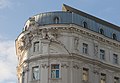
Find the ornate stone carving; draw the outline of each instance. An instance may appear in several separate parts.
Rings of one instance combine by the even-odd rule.
[[[96,57],[98,54],[98,44],[96,43],[94,43],[94,53]]]
[[[61,67],[65,68],[69,68],[70,67],[66,64],[61,64]]]
[[[79,66],[77,65],[73,65],[73,68],[78,69],[79,69]]]
[[[79,51],[78,48],[79,43],[79,39],[80,38],[76,37],[74,39],[74,46],[75,50]]]
[[[99,75],[100,69],[96,64],[93,68],[93,73]]]
[[[49,65],[45,64],[41,64],[42,68],[49,68]]]

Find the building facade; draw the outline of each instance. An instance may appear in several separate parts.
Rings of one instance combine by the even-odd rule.
[[[18,57],[19,65],[18,63],[17,69],[18,83],[120,83],[120,27],[110,23],[78,10],[66,5],[63,5],[63,7],[62,11],[53,12],[41,13],[37,15],[30,17],[25,24],[24,28],[22,32],[18,37],[16,40],[16,53]]]

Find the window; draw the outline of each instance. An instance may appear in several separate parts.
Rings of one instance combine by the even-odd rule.
[[[114,77],[114,83],[119,83],[119,78],[118,77]]]
[[[100,32],[100,34],[104,35],[104,31],[101,27]]]
[[[83,71],[82,80],[84,81],[88,81],[89,74],[88,70],[89,71],[88,69],[84,68],[83,67]]]
[[[83,53],[88,54],[88,44],[83,43]]]
[[[117,37],[115,33],[112,34],[114,35],[112,35],[114,40],[117,40]]]
[[[105,51],[101,49],[100,50],[100,58],[101,60],[105,60]]]
[[[36,66],[32,68],[32,79],[35,80],[39,80],[39,68],[40,67]]]
[[[57,79],[55,78],[60,78],[60,74],[59,73],[60,71],[59,64],[51,64],[51,78]]]
[[[101,73],[101,78],[100,83],[106,83],[106,74]]]
[[[32,51],[37,52],[39,51],[39,42],[37,41],[38,42],[34,42],[34,47],[33,48],[34,50]]]
[[[54,23],[57,23],[55,24],[59,23],[59,17],[55,17],[54,19]]]
[[[83,26],[84,28],[88,28],[88,26],[87,22],[83,22]]]
[[[118,64],[118,55],[117,54],[113,54],[113,62],[114,64]]]

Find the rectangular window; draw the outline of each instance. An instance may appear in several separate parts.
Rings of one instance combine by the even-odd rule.
[[[33,52],[34,50],[34,52],[38,52],[39,50],[39,42],[37,41],[38,42],[34,42]]]
[[[40,67],[36,66],[32,68],[32,79],[35,80],[39,80],[39,68]]]
[[[117,54],[113,54],[113,62],[114,64],[118,64],[118,55]]]
[[[60,73],[59,75],[60,71],[59,64],[51,64],[51,78],[56,78],[54,79],[59,78],[60,78]]]
[[[89,74],[89,70],[85,68],[83,68],[83,72],[82,79],[84,81],[88,81]]]
[[[106,83],[106,74],[101,73],[101,79],[100,83]]]
[[[105,50],[100,49],[100,58],[101,60],[105,60]]]
[[[88,54],[88,44],[83,43],[83,52],[84,54]]]
[[[118,77],[114,77],[114,83],[119,83],[119,78]]]

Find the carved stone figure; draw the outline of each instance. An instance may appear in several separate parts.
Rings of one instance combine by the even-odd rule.
[[[74,42],[74,46],[75,50],[77,50],[78,51],[79,39],[78,37],[75,37]]]

